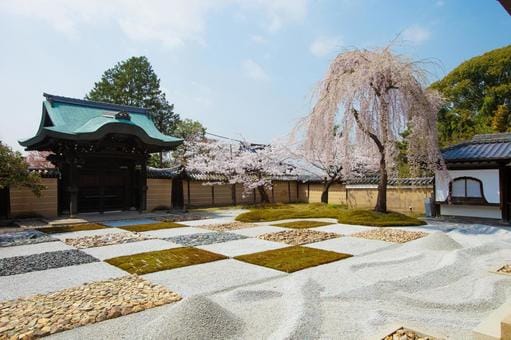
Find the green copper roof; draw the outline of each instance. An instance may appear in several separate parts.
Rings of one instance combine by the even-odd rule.
[[[43,112],[39,129],[35,136],[19,143],[29,149],[35,149],[48,138],[81,141],[92,141],[99,140],[108,134],[115,133],[136,136],[153,151],[157,148],[163,150],[173,149],[183,142],[180,139],[160,133],[144,108],[89,101],[44,94],[47,100],[43,101]]]

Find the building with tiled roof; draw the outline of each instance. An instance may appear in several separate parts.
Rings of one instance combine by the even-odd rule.
[[[437,172],[435,179],[435,200],[440,210],[441,215],[488,218],[509,221],[511,216],[511,133],[498,133],[477,135],[470,140],[445,148],[442,152],[447,168],[447,173]]]

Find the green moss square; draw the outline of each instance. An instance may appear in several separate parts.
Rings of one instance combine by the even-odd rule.
[[[172,269],[220,260],[228,258],[224,256],[204,250],[191,247],[182,247],[157,251],[153,251],[131,255],[117,257],[105,260],[105,262],[124,270],[132,274],[136,274],[140,275],[159,271]]]
[[[117,228],[133,232],[143,232],[164,229],[176,228],[187,227],[186,225],[173,222],[160,222],[158,223],[142,224],[136,225],[132,225],[120,227]]]
[[[80,224],[60,226],[51,227],[37,228],[36,230],[49,234],[65,233],[70,232],[84,231],[102,229],[106,228],[106,226],[100,224],[90,223],[83,223],[85,224]]]
[[[316,221],[306,220],[302,220],[300,221],[295,221],[283,223],[271,224],[273,226],[286,228],[301,229],[312,228],[330,225],[335,224],[330,222]]]
[[[279,249],[266,251],[245,255],[235,257],[235,259],[249,263],[274,269],[290,273],[304,269],[328,263],[351,257],[353,255],[300,246],[293,246]]]

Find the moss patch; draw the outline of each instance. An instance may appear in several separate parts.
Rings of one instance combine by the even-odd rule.
[[[235,257],[235,259],[249,263],[274,269],[290,273],[307,268],[329,263],[351,257],[353,255],[299,246],[293,246],[279,249],[266,251],[245,255]]]
[[[226,259],[227,257],[204,250],[191,247],[183,247],[156,251],[148,252],[125,256],[118,257],[105,260],[106,262],[130,273],[139,275],[171,269]]]
[[[60,226],[51,227],[37,228],[36,230],[49,234],[65,233],[70,232],[84,231],[102,229],[107,228],[106,226],[99,224],[90,223],[86,223],[84,224],[80,224]]]
[[[337,218],[341,211],[346,210],[342,206],[317,203],[310,204],[287,204],[265,205],[254,208],[248,212],[240,214],[235,219],[242,222],[258,222],[282,220],[286,219],[305,218]]]
[[[258,206],[248,212],[237,215],[236,220],[243,222],[255,222],[274,221],[286,219],[305,218],[333,218],[337,219],[339,223],[382,227],[389,226],[417,226],[426,224],[425,222],[416,218],[395,212],[383,213],[375,212],[371,210],[353,209],[347,209],[345,206],[317,203],[311,204],[283,204]]]
[[[334,223],[318,221],[302,220],[303,221],[298,221],[288,222],[284,223],[272,224],[274,226],[288,228],[299,229],[312,228],[324,226],[333,224]]]
[[[425,222],[416,218],[395,212],[381,213],[369,210],[361,210],[357,209],[353,210],[345,210],[340,212],[338,216],[338,223],[371,226],[385,227],[390,226],[418,226],[427,224]]]
[[[133,232],[143,232],[164,229],[176,228],[187,227],[186,225],[173,222],[161,222],[157,223],[145,224],[134,225],[119,227],[121,229]]]

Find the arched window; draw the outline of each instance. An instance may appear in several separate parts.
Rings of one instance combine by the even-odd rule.
[[[482,182],[478,179],[470,177],[460,177],[454,179],[450,184],[450,197],[452,202],[465,203],[486,203],[486,200],[484,196]]]

